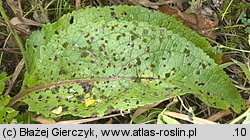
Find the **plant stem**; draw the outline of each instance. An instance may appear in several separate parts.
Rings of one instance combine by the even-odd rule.
[[[225,46],[211,39],[207,38],[208,40],[216,44],[217,46],[217,47],[231,50],[243,52],[248,53],[250,53],[250,51],[248,50],[238,49]]]
[[[230,1],[230,2],[223,13],[222,16],[221,20],[223,20],[225,16],[226,15],[229,8],[232,4],[233,0]]]
[[[230,123],[230,124],[234,124],[238,122],[245,117],[249,115],[250,115],[250,108],[248,108],[248,110],[238,117],[236,118],[231,122]]]
[[[3,8],[2,1],[3,0],[0,0],[0,12],[2,16],[10,30],[10,31],[13,35],[19,46],[25,62],[26,65],[27,63],[27,59],[25,54],[25,50],[23,45],[20,39],[15,31],[12,27],[10,22]]]

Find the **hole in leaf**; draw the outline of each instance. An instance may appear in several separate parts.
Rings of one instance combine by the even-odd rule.
[[[200,75],[200,70],[196,70],[195,74],[196,73],[198,75]]]
[[[184,52],[186,55],[186,57],[190,56],[190,50],[186,48],[185,48]]]
[[[136,65],[139,65],[137,66],[141,65],[141,63],[140,58],[136,58],[137,62],[136,61]]]
[[[74,17],[72,16],[71,15],[69,23],[72,24],[73,24],[74,20]]]
[[[206,84],[204,83],[199,83],[196,85],[200,86],[204,86]]]

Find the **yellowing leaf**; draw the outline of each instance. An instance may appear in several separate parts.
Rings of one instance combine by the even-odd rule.
[[[162,117],[163,120],[168,124],[179,124],[181,123],[177,121],[177,120],[163,114]]]
[[[86,99],[85,102],[85,106],[88,107],[95,104],[96,100],[90,99]]]
[[[62,111],[62,106],[59,106],[59,107],[51,111],[52,113],[56,114],[60,114]]]

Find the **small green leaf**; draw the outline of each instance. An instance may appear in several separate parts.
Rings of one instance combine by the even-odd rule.
[[[225,68],[233,64],[238,64],[236,65],[240,66],[241,70],[242,69],[246,76],[249,82],[250,80],[250,70],[242,63],[238,61],[234,60],[232,61],[234,62],[228,62],[220,65],[221,68]]]
[[[0,96],[0,100],[2,105],[5,106],[7,106],[11,98],[11,97],[7,95],[8,96]]]
[[[14,118],[18,115],[18,111],[17,111],[10,107],[6,107],[6,106],[8,103],[10,99],[10,97],[8,96],[0,96],[0,124],[6,124],[17,123],[16,118]]]
[[[234,60],[233,59],[234,63],[236,63],[239,67],[240,65],[241,70],[242,69],[246,76],[249,82],[250,80],[250,70],[242,63],[238,61]]]
[[[63,108],[61,107],[63,106],[59,106],[58,108],[52,110],[51,112],[58,115],[59,114],[61,113]]]
[[[157,120],[157,124],[164,124],[164,122],[162,120],[162,116],[163,115],[159,114]]]
[[[163,120],[168,124],[180,124],[178,121],[172,118],[165,115],[162,115]]]
[[[157,109],[150,109],[148,114],[147,112],[147,115],[139,115],[138,117],[134,118],[133,117],[133,122],[137,124],[146,124],[151,122],[154,121],[155,117],[156,119],[157,117],[161,111]]]
[[[17,111],[12,108],[8,107],[4,108],[6,109],[7,114],[6,118],[9,120],[10,119],[12,119],[18,115],[18,111]]]
[[[1,72],[0,75],[0,96],[4,90],[5,83],[10,77],[9,78],[5,72]]]

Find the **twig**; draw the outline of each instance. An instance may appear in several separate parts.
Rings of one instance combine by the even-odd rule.
[[[12,53],[16,53],[20,54],[21,52],[20,53],[20,48],[0,48],[0,52]]]
[[[10,84],[7,90],[4,95],[8,95],[10,92],[16,80],[24,66],[24,60],[22,59],[19,63],[15,69],[14,73],[10,82]]]
[[[30,35],[30,33],[18,27],[11,25],[13,29],[14,29],[28,36]],[[1,19],[0,22],[1,23],[6,26],[8,25],[3,21]]]
[[[10,53],[17,54],[20,55],[18,54],[22,55],[22,53],[21,52],[9,50],[5,49],[1,49],[0,52],[3,53]]]
[[[225,110],[221,111],[215,114],[208,118],[206,119],[212,121],[217,121],[225,116],[232,114],[233,113],[229,110]]]

